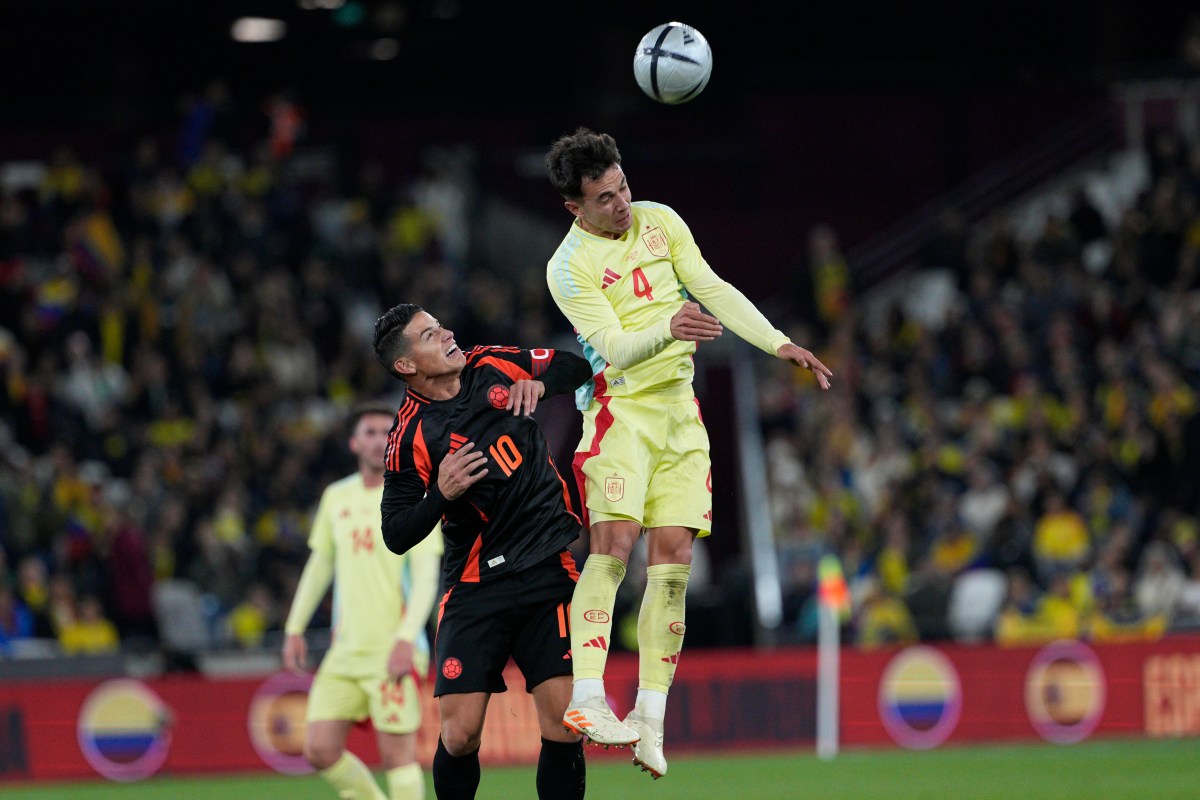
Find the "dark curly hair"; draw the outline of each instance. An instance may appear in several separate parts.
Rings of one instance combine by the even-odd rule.
[[[578,200],[583,196],[582,185],[583,180],[597,180],[612,166],[621,164],[621,157],[615,141],[609,134],[594,132],[585,127],[580,127],[572,134],[564,135],[555,141],[545,158],[546,170],[552,185],[567,200]]]

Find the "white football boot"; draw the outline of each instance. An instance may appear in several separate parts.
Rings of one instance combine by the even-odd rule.
[[[623,723],[637,733],[639,739],[633,748],[633,763],[650,773],[656,781],[667,773],[668,766],[663,751],[663,721],[637,715],[637,711],[631,711]]]
[[[602,697],[594,697],[569,706],[564,715],[563,724],[567,730],[584,736],[592,743],[610,747],[625,747],[635,744],[639,737],[636,731],[619,720]]]

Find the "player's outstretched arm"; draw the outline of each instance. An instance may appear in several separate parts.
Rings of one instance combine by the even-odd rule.
[[[779,347],[777,351],[777,357],[790,361],[797,366],[811,370],[823,390],[828,390],[831,385],[832,372],[808,350],[790,342]]]

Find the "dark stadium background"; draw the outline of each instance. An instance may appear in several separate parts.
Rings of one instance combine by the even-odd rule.
[[[282,89],[292,90],[309,113],[311,137],[368,148],[366,129],[401,129],[412,144],[432,140],[481,143],[490,186],[549,216],[560,212],[543,179],[517,176],[513,158],[579,123],[620,132],[637,195],[667,194],[691,219],[760,220],[763,237],[823,220],[835,226],[849,248],[970,175],[1105,98],[1109,80],[1164,74],[1176,66],[1187,4],[1129,2],[1006,3],[888,2],[803,4],[784,10],[761,4],[643,2],[626,4],[417,0],[356,0],[338,10],[306,9],[296,0],[12,0],[0,8],[0,153],[11,159],[42,152],[49,140],[74,139],[85,157],[125,143],[134,130],[171,128],[178,120],[181,99],[216,77],[226,81],[244,107]],[[704,32],[714,50],[714,75],[702,98],[681,107],[659,107],[639,92],[630,74],[633,46],[649,27],[677,18]],[[228,38],[230,23],[240,15],[279,17],[289,24],[284,42],[239,45]],[[370,41],[393,37],[399,46],[396,58],[381,63],[365,57]],[[402,170],[416,148],[394,147],[387,153]],[[750,275],[750,291],[771,285]]]

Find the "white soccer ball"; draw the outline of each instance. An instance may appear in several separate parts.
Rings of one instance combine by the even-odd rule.
[[[636,82],[645,94],[656,101],[670,105],[685,103],[699,95],[708,83],[712,68],[712,53],[708,41],[698,30],[681,22],[670,22],[656,26],[643,36],[635,53],[633,65]]]

